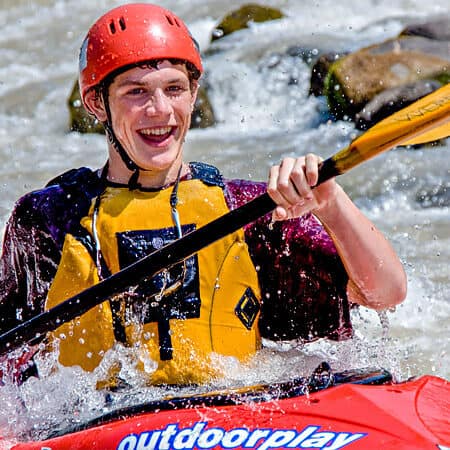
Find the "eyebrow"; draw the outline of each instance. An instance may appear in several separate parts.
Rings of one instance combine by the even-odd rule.
[[[120,81],[117,85],[118,88],[123,87],[128,85],[143,86],[147,86],[148,84],[149,83],[143,81],[127,78],[122,81]],[[179,77],[176,77],[169,80],[167,80],[167,84],[175,83],[180,82],[184,82],[183,78]]]

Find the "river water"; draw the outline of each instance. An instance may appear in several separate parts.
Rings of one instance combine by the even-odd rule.
[[[219,123],[210,129],[191,130],[186,147],[187,159],[208,161],[220,167],[226,176],[265,179],[270,165],[284,156],[313,151],[327,157],[346,145],[358,134],[351,123],[330,121],[323,99],[308,96],[311,67],[303,60],[286,56],[285,50],[296,45],[313,57],[329,51],[349,51],[396,36],[406,24],[450,15],[449,0],[361,0],[357,2],[350,0],[273,0],[259,3],[281,8],[287,17],[282,20],[253,25],[248,29],[210,45],[210,37],[215,25],[230,8],[231,2],[220,0],[169,0],[155,2],[171,9],[187,22],[202,49],[211,99]],[[341,176],[339,181],[354,200],[389,238],[400,255],[408,274],[409,288],[407,300],[393,312],[388,313],[383,325],[375,313],[362,309],[354,318],[356,333],[354,341],[338,345],[322,341],[303,349],[288,344],[263,351],[250,366],[242,367],[229,361],[228,385],[270,381],[308,373],[317,362],[328,359],[336,369],[382,365],[400,379],[428,373],[450,379],[450,268],[450,219],[448,206],[425,205],[417,200],[423,194],[430,195],[450,186],[450,145],[448,140],[442,146],[393,150]],[[104,136],[69,133],[66,102],[76,78],[78,49],[88,27],[103,11],[121,3],[115,0],[0,0],[0,210],[0,223],[2,228],[16,199],[25,192],[42,186],[47,180],[72,167],[102,165],[106,156]],[[1,404],[0,427],[10,437],[41,437],[56,424],[69,424],[75,407],[80,418],[96,416],[100,402],[88,378],[74,370],[66,370],[46,381],[31,381],[19,389],[9,385],[0,389]],[[153,390],[146,398],[156,398],[161,394]],[[297,84],[288,83],[292,76],[298,80]],[[233,8],[246,2],[234,1]]]

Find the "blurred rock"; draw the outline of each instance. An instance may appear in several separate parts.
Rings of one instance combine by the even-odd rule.
[[[216,123],[214,112],[208,96],[207,90],[205,86],[201,85],[199,89],[194,109],[192,113],[191,122],[191,128],[206,128],[212,126]]]
[[[368,47],[346,56],[333,63],[325,81],[325,91],[331,112],[338,118],[346,116],[353,118],[370,101],[377,95],[387,89],[392,89],[426,79],[437,80],[442,84],[447,82],[450,78],[450,42],[433,40],[416,36],[391,39],[379,44]]]
[[[249,23],[254,22],[264,22],[279,19],[285,16],[283,14],[279,9],[265,6],[261,6],[253,3],[249,3],[227,14],[217,26],[213,32],[211,38],[212,41],[219,39],[236,31],[247,28]]]
[[[73,86],[72,91],[68,100],[68,105],[70,116],[69,130],[82,133],[105,133],[103,125],[87,112],[82,103],[79,89],[78,80],[76,80]]]
[[[427,23],[413,24],[406,27],[400,34],[400,36],[420,36],[436,40],[450,41],[450,17],[442,19],[438,19]]]
[[[329,72],[331,65],[346,54],[333,52],[321,55],[314,64],[312,68],[311,74],[310,85],[310,94],[316,96],[320,96],[324,94],[325,80]]]
[[[372,100],[368,102],[360,112],[356,114],[355,119],[356,127],[361,130],[366,130],[384,118],[405,107],[417,100],[429,94],[441,86],[439,82],[432,80],[421,80],[414,83],[404,85],[386,90],[375,96]]]
[[[317,96],[326,95],[330,113],[337,119],[347,119],[356,120],[363,129],[408,104],[431,92],[428,87],[435,88],[450,82],[450,19],[446,17],[423,23],[412,24],[405,27],[398,37],[359,50],[351,54],[328,53],[320,56],[312,67],[310,93]],[[386,90],[386,95],[378,96]]]

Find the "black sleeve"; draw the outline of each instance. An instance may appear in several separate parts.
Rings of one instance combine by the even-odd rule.
[[[50,234],[44,227],[45,221],[38,219],[30,197],[24,196],[16,205],[6,225],[3,241],[2,252],[0,260],[0,333],[3,333],[43,311],[47,292],[51,281],[55,275],[60,252]]]
[[[66,233],[71,232],[79,226],[81,218],[87,214],[93,197],[101,192],[104,188],[96,171],[84,167],[68,171],[49,182],[45,188],[28,193],[18,200],[7,223],[4,235],[2,254],[0,260],[0,334],[43,312],[48,291],[57,270]]]

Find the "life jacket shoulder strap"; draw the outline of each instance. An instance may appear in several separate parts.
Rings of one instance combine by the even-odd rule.
[[[102,187],[102,183],[101,179],[96,172],[86,167],[80,167],[82,168],[72,169],[67,171],[59,175],[47,182],[46,187],[49,187],[55,185],[59,185],[70,190],[81,186],[88,187]],[[192,178],[200,180],[209,185],[224,187],[225,185],[221,172],[214,166],[201,162],[190,162],[189,165],[191,172]]]
[[[96,172],[86,167],[80,167],[82,168],[72,169],[67,171],[59,175],[47,182],[46,187],[55,185],[68,186],[76,186],[81,183],[84,185],[88,184],[91,185],[96,182],[98,183],[100,180]]]
[[[221,172],[215,167],[211,165],[201,162],[190,162],[189,165],[192,174],[192,178],[201,180],[208,185],[221,187],[223,189],[225,185]]]

